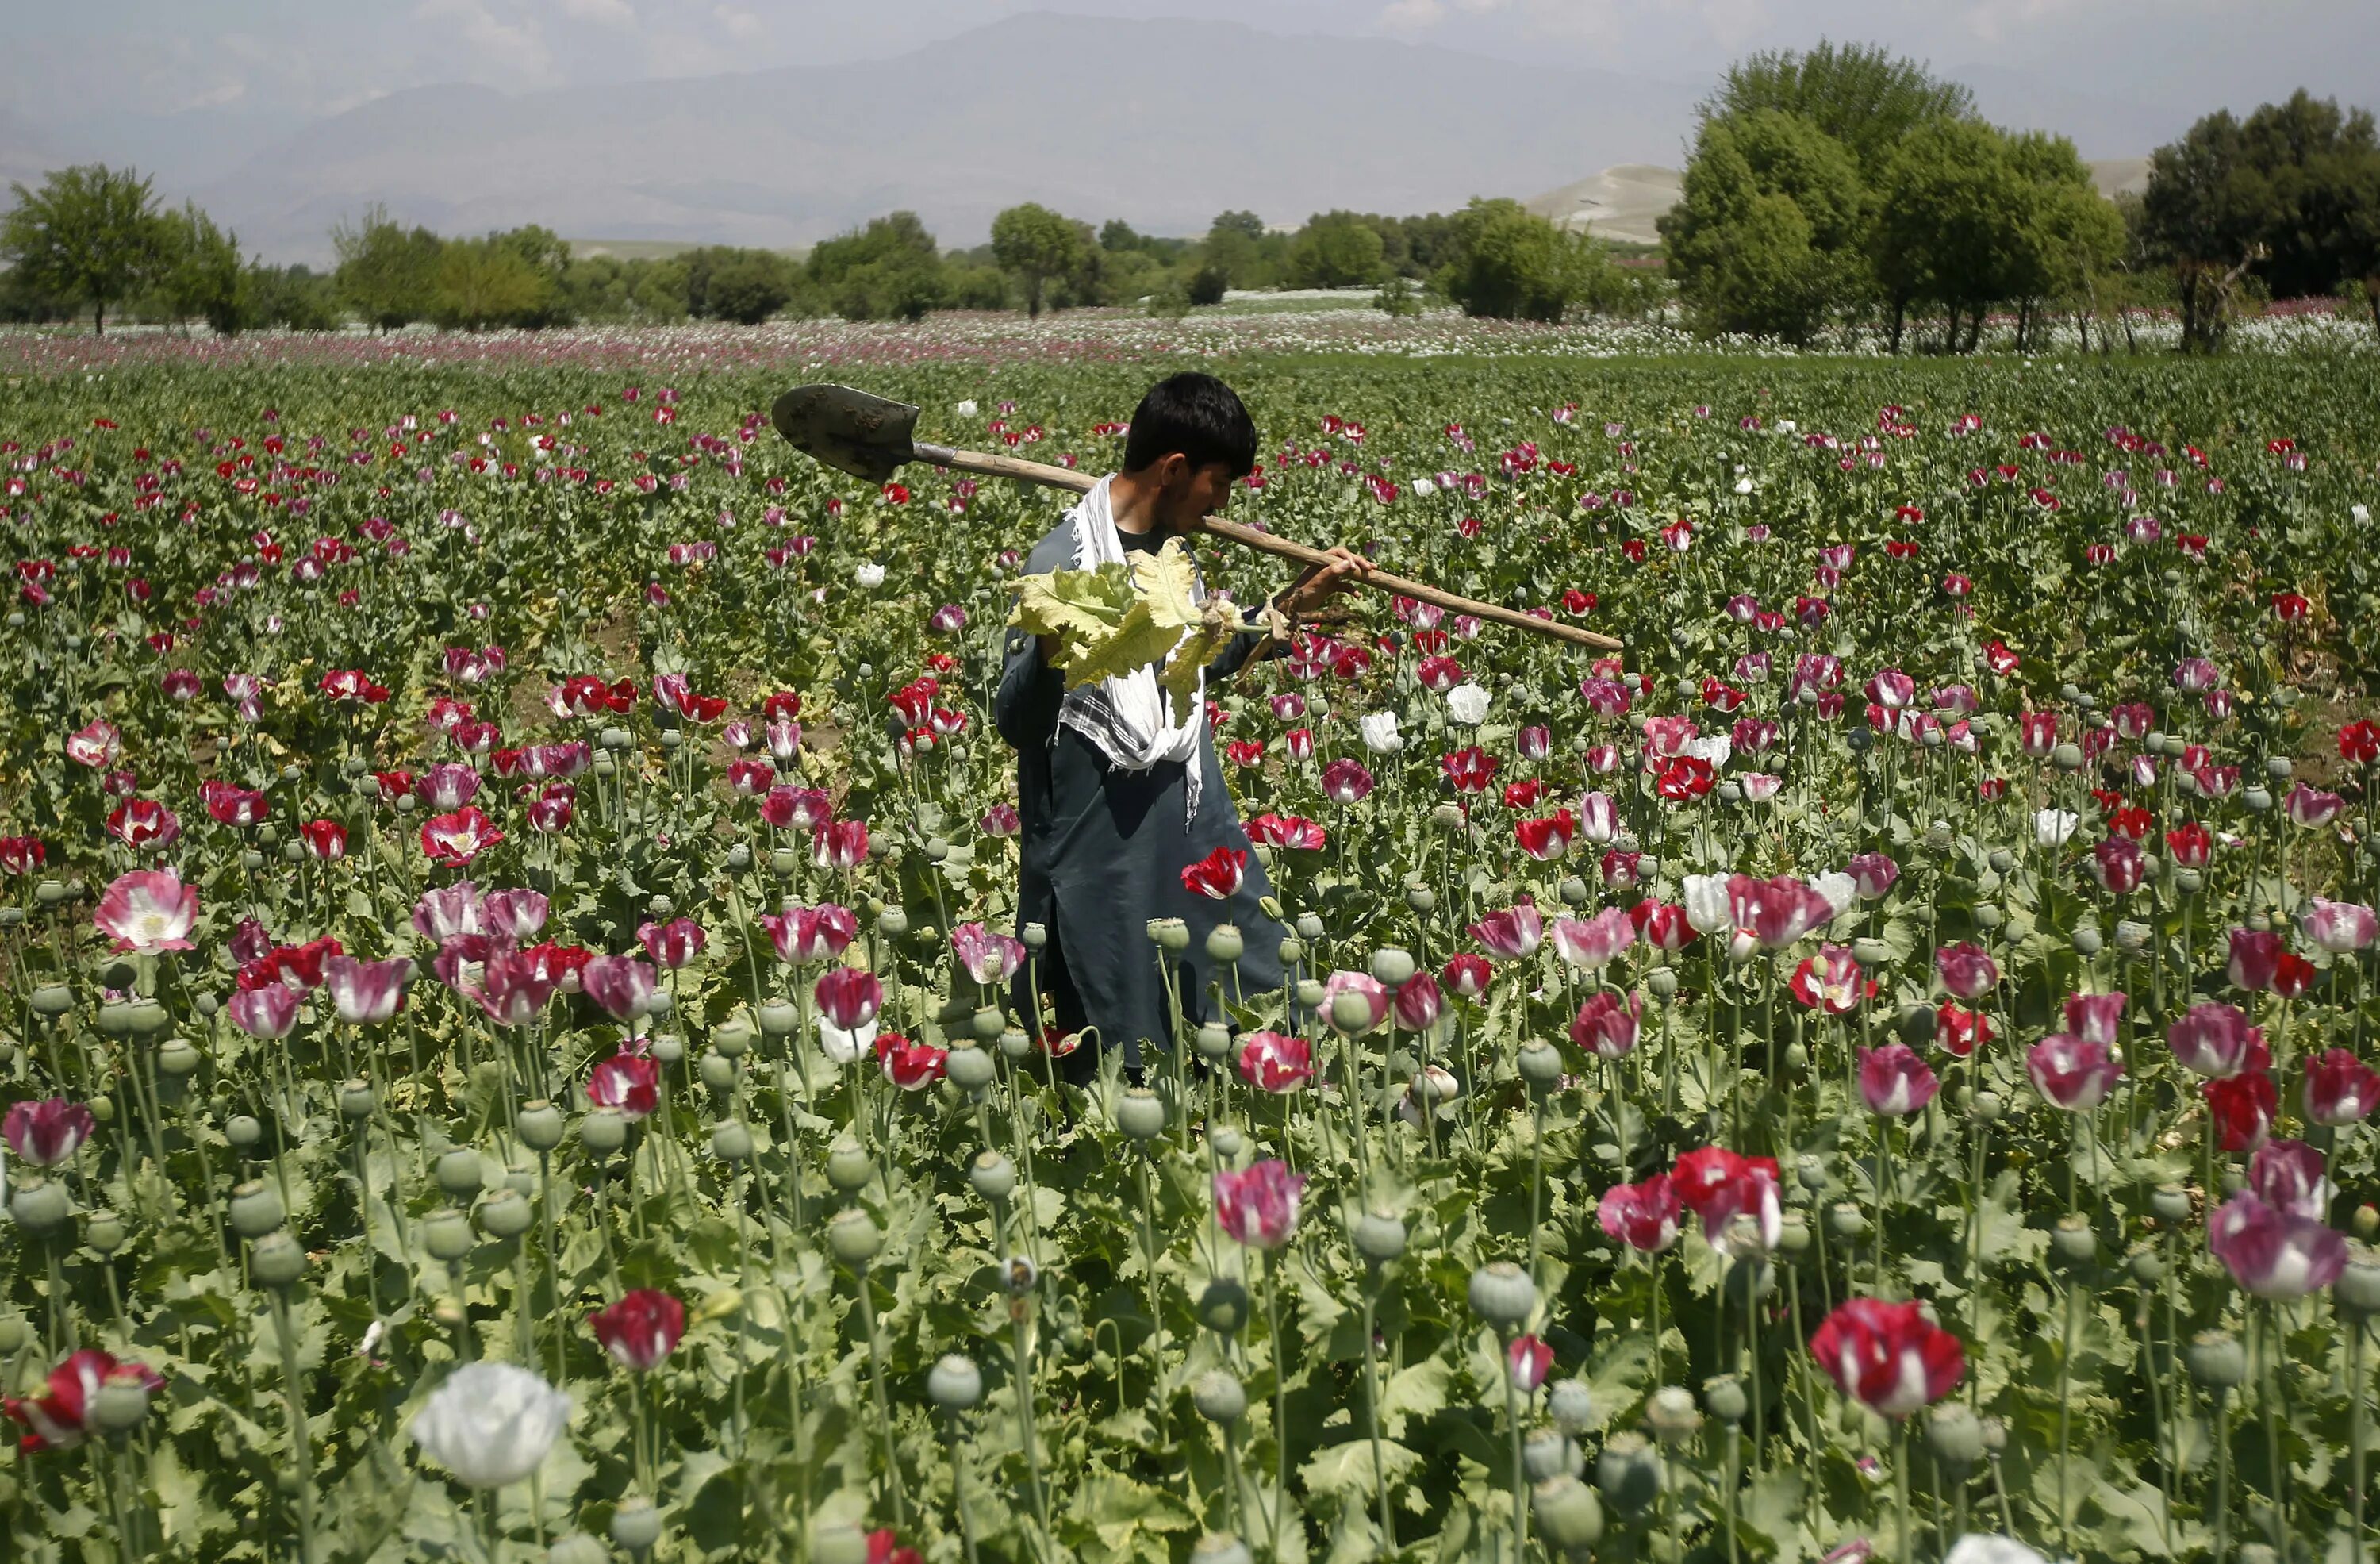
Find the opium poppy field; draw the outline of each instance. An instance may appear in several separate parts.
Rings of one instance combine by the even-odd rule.
[[[1263,434],[1232,518],[1624,641],[1607,655],[1374,594],[1208,689],[1208,718],[1250,843],[1184,868],[1184,896],[1228,895],[1261,864],[1278,921],[1204,942],[1160,921],[1144,947],[1170,981],[1208,971],[1234,1019],[1160,1038],[1139,1085],[1031,1013],[1045,930],[1018,924],[1015,764],[990,713],[1020,558],[1065,503],[1048,491],[911,467],[881,488],[815,466],[769,429],[771,397],[818,371],[686,355],[200,363],[118,349],[103,372],[27,369],[0,409],[9,586],[0,728],[0,1099],[6,1101],[0,1353],[15,1451],[0,1460],[7,1552],[24,1559],[1649,1560],[1938,1559],[1972,1532],[2085,1560],[2362,1558],[2379,1289],[2373,780],[2380,754],[2380,371],[2362,358],[1919,362],[1223,356]],[[832,373],[920,404],[925,437],[1105,471],[1142,389],[1178,360],[1117,352],[939,361],[924,349]],[[1202,544],[1208,583],[1251,603],[1282,581],[1271,562]]]

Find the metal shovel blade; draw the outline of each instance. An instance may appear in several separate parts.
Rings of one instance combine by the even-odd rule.
[[[787,390],[773,404],[771,418],[775,428],[789,443],[823,464],[874,483],[883,483],[915,455],[914,428],[919,409],[838,385],[810,385]]]

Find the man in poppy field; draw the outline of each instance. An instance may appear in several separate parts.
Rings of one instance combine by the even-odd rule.
[[[1128,1072],[1141,1069],[1145,1045],[1172,1046],[1176,1015],[1189,1023],[1225,1020],[1216,988],[1255,996],[1281,984],[1277,947],[1285,931],[1260,908],[1270,888],[1224,785],[1214,748],[1203,678],[1185,715],[1174,712],[1151,668],[1065,690],[1050,639],[1012,629],[994,710],[998,729],[1017,752],[1022,872],[1017,919],[1031,956],[1015,976],[1014,1005],[1034,1031],[1058,1047],[1093,1029],[1100,1048],[1122,1047]],[[1122,470],[1103,479],[1030,552],[1027,573],[1091,568],[1154,552],[1226,506],[1233,484],[1255,470],[1257,433],[1239,397],[1214,376],[1184,372],[1152,386],[1130,421]],[[1370,565],[1342,547],[1272,599],[1269,606],[1290,620],[1310,613]],[[1268,629],[1237,636],[1209,670],[1226,678],[1274,642]],[[1096,1051],[1071,1053],[1068,1072],[1080,1081],[1096,1070]],[[1241,952],[1232,952],[1224,925],[1239,930]]]

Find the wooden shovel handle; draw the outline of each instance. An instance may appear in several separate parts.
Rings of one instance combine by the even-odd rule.
[[[1591,649],[1618,651],[1624,647],[1618,639],[1508,607],[1464,597],[1417,580],[1377,569],[1350,580],[1371,588],[1427,603],[1454,614],[1466,615]],[[915,447],[916,458],[951,469],[1087,493],[1098,479],[1082,471],[1009,457],[919,443]],[[1218,517],[1201,518],[1197,531],[1309,567],[1328,564],[1332,556],[1321,550]]]

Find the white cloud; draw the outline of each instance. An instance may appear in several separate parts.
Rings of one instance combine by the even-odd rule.
[[[541,82],[550,76],[552,61],[540,25],[532,17],[505,21],[480,0],[422,0],[413,12],[417,20],[433,27],[452,27],[480,62],[512,79]]]
[[[751,11],[740,10],[725,4],[716,7],[715,14],[718,20],[730,35],[742,40],[752,40],[763,36],[767,30],[761,18]]]
[[[1393,0],[1379,16],[1380,26],[1395,31],[1418,31],[1434,26],[1445,17],[1445,9],[1439,0]]]
[[[558,0],[558,9],[567,20],[625,30],[633,30],[638,24],[637,13],[627,0]]]

